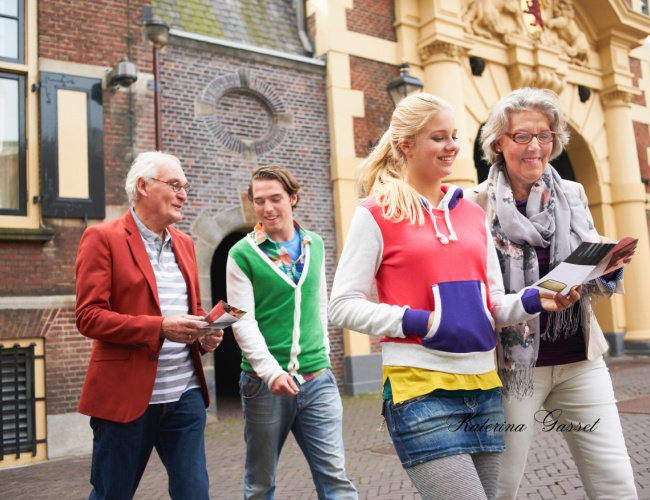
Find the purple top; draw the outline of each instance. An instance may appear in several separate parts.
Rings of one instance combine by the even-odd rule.
[[[584,336],[582,332],[581,324],[579,324],[576,331],[565,334],[564,332],[554,341],[545,340],[541,338],[536,366],[547,366],[567,364],[586,360],[586,348]],[[539,269],[539,277],[543,276],[549,272],[550,262],[550,248],[534,247],[537,256]],[[540,332],[544,331],[548,321],[548,313],[542,312],[540,315]],[[522,201],[516,201],[517,208],[525,217],[527,199]],[[579,302],[571,306],[574,308],[579,308]]]

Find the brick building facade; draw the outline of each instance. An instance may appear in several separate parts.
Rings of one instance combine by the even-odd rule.
[[[0,468],[87,450],[89,445],[86,419],[79,418],[75,413],[90,354],[91,341],[80,335],[75,326],[74,303],[75,284],[74,265],[78,242],[86,226],[100,220],[78,216],[51,216],[42,205],[45,172],[50,166],[43,148],[57,131],[39,127],[48,111],[40,98],[51,99],[50,89],[42,86],[44,71],[63,76],[63,87],[77,77],[89,79],[101,93],[91,98],[100,102],[103,115],[101,126],[102,144],[89,146],[103,152],[103,161],[99,166],[104,184],[102,210],[112,219],[127,203],[123,187],[124,176],[135,151],[153,149],[152,93],[146,90],[147,73],[151,66],[151,50],[144,39],[139,21],[140,11],[136,2],[111,1],[99,3],[52,1],[19,1],[18,32],[24,35],[24,53],[18,58],[21,63],[5,69],[20,75],[27,90],[26,102],[20,107],[26,122],[23,131],[27,144],[26,187],[27,203],[22,217],[0,216],[0,268],[5,276],[0,282],[0,336],[4,381],[21,371],[11,364],[12,347],[35,345],[36,352],[44,355],[29,374],[24,392],[21,384],[20,399],[36,399],[35,413],[17,411],[11,418],[20,417],[20,440],[32,443],[20,454],[9,454],[11,439],[16,439],[3,418],[4,452]],[[140,69],[139,82],[129,90],[107,88],[106,80],[107,70],[127,56]],[[87,133],[87,129],[78,129],[79,140]]]
[[[155,0],[89,2],[54,0],[23,0],[24,13],[15,17],[24,34],[24,57],[13,62],[0,54],[0,78],[18,78],[22,85],[25,149],[24,210],[5,211],[0,193],[0,355],[16,344],[25,349],[34,343],[34,386],[30,396],[36,408],[25,431],[35,451],[0,459],[1,467],[90,450],[91,439],[86,418],[75,413],[92,343],[77,332],[74,322],[74,261],[78,243],[85,226],[120,216],[128,206],[122,183],[136,153],[154,149],[154,88],[151,45],[144,37],[141,7],[149,7],[172,27],[169,42],[161,52],[162,122],[163,150],[179,156],[193,190],[179,228],[193,235],[196,244],[203,301],[209,303],[224,296],[223,267],[228,248],[255,223],[244,194],[251,171],[261,164],[281,164],[293,170],[304,189],[296,216],[305,226],[320,233],[325,240],[328,283],[330,287],[351,207],[357,204],[352,171],[387,128],[393,108],[385,86],[398,75],[398,64],[406,59],[419,77],[426,76],[425,51],[418,50],[409,32],[439,15],[435,9],[422,18],[401,0],[338,0],[294,2],[290,0],[222,2]],[[89,142],[88,155],[102,160],[88,162],[89,182],[97,181],[97,167],[102,171],[101,197],[87,205],[102,216],[89,216],[74,198],[59,200],[59,213],[47,207],[48,177],[53,169],[63,178],[80,173],[56,162],[48,146],[69,143],[48,126],[47,117],[79,115],[78,110],[51,109],[51,89],[84,89],[87,85],[87,106],[101,102],[101,144]],[[378,342],[330,328],[332,360],[337,380],[353,393],[376,385],[378,377]],[[641,177],[650,195],[650,139],[647,94],[650,90],[650,57],[647,48],[630,53],[629,71],[632,75],[632,117]],[[235,396],[239,350],[231,338],[205,367],[219,394]],[[128,88],[111,88],[108,82],[109,70],[125,57],[137,67],[138,80]],[[469,35],[475,54],[495,55],[500,42]],[[472,106],[489,86],[481,80],[458,106],[474,119]],[[359,381],[356,370],[371,372],[368,384]],[[424,78],[427,90],[436,89],[437,82]],[[470,133],[462,148],[471,150],[473,138]],[[91,129],[70,129],[90,138]],[[462,72],[472,75],[463,59]],[[56,82],[48,87],[44,74]],[[448,44],[433,47],[444,53]],[[476,180],[473,170],[466,178]]]
[[[251,172],[262,164],[280,164],[292,169],[304,189],[296,216],[304,226],[321,233],[325,242],[328,283],[332,280],[336,258],[336,237],[329,164],[330,156],[324,62],[310,57],[307,37],[301,42],[295,9],[286,1],[266,2],[267,11],[258,13],[259,3],[223,9],[192,17],[173,2],[153,2],[153,14],[167,21],[172,29],[168,44],[161,52],[160,79],[162,90],[162,150],[180,157],[193,190],[178,228],[194,235],[201,264],[202,300],[208,304],[225,295],[222,273],[228,248],[255,223],[244,195]],[[25,389],[36,402],[36,411],[25,418],[24,438],[32,443],[33,452],[9,456],[7,446],[0,467],[88,451],[92,441],[86,418],[75,413],[92,343],[76,331],[74,313],[74,261],[79,240],[86,226],[120,216],[128,206],[123,185],[130,162],[138,152],[154,149],[154,131],[152,46],[144,37],[141,8],[149,2],[98,2],[26,1],[22,20],[26,34],[30,19],[38,23],[38,39],[25,41],[24,86],[42,81],[23,111],[33,103],[43,104],[51,89],[42,84],[44,72],[52,75],[59,88],[73,88],[67,83],[80,76],[99,86],[102,113],[103,197],[104,217],[51,216],[33,200],[40,190],[29,190],[26,217],[36,218],[36,223],[13,224],[0,219],[0,266],[4,278],[0,282],[0,343],[4,353],[36,344],[35,387]],[[237,394],[239,350],[234,342],[224,342],[215,361],[203,357],[212,382],[222,380],[220,390],[229,397]],[[125,57],[137,67],[138,80],[128,88],[110,88],[107,72]],[[25,134],[35,156],[41,151],[36,136],[63,144],[61,132],[36,128],[27,115]],[[331,329],[331,349],[334,372],[341,380],[343,350],[341,330]],[[50,166],[43,154],[38,164],[27,164],[27,175],[41,177]],[[215,236],[214,223],[230,229]],[[3,424],[5,444],[10,437],[7,425]],[[62,179],[66,173],[62,165],[55,165]],[[197,1],[193,9],[212,9]],[[9,358],[2,357],[4,370]]]

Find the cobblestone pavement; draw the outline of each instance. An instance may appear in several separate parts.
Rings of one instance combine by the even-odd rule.
[[[344,433],[348,474],[359,490],[361,499],[420,499],[396,457],[386,430],[381,427],[379,395],[365,395],[360,397],[344,398]],[[650,373],[650,357],[622,357],[609,360],[624,431],[633,466],[640,499],[650,499]],[[0,499],[87,499],[90,456],[54,460],[21,468],[0,470]],[[559,434],[538,432],[534,441],[518,498],[534,500],[547,499],[582,499],[586,497],[568,448]],[[206,446],[212,498],[237,499],[242,497],[242,467],[244,458],[241,413],[238,407],[224,409],[219,421],[209,423],[206,433]],[[276,496],[278,500],[304,500],[316,498],[308,467],[294,439],[290,437],[283,451],[278,471]],[[137,499],[167,499],[165,471],[154,452],[136,495]]]

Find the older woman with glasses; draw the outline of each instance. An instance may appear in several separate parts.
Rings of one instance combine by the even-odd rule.
[[[582,287],[582,299],[572,307],[560,313],[546,312],[524,323],[499,330],[500,341],[497,350],[498,368],[504,387],[505,420],[523,432],[507,432],[497,495],[501,499],[514,499],[524,472],[536,420],[546,431],[561,432],[570,448],[589,498],[637,498],[632,469],[624,440],[609,373],[602,356],[608,346],[592,311],[590,299],[593,293],[609,295],[613,292],[622,292],[622,268]],[[583,241],[599,241],[587,203],[585,192],[580,184],[562,179],[549,162],[560,154],[568,141],[566,126],[557,96],[549,90],[524,88],[513,91],[494,105],[482,130],[480,139],[485,157],[491,165],[487,180],[464,195],[485,208],[501,266],[506,293],[516,292],[533,283],[563,260]]]

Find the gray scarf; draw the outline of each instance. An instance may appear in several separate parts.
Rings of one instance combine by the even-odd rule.
[[[549,163],[542,176],[531,188],[526,207],[526,216],[522,215],[517,208],[504,163],[498,162],[491,166],[488,177],[488,198],[493,212],[492,233],[500,263],[506,293],[515,293],[537,281],[540,277],[535,247],[550,248],[550,270],[561,262],[583,241],[599,241],[589,212],[573,189],[562,190],[561,177]],[[546,332],[540,332],[539,317],[516,325],[503,328],[498,331],[499,341],[497,348],[498,368],[506,396],[513,394],[520,398],[533,393],[533,372],[539,351],[540,337],[554,341],[563,333],[567,335],[574,330],[579,323],[579,309],[570,308],[560,313],[549,313]],[[584,292],[581,300],[589,300],[588,294]]]

